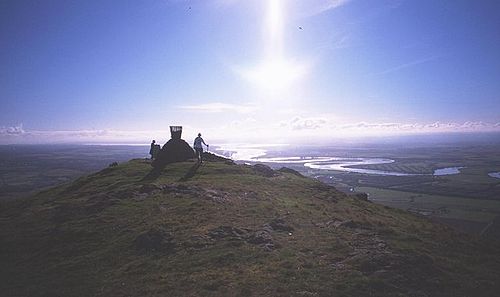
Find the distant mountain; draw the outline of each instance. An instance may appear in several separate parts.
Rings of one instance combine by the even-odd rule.
[[[157,174],[151,174],[150,162],[142,159],[132,160],[21,200],[3,201],[0,208],[0,291],[2,296],[497,296],[500,291],[500,244],[496,241],[457,233],[445,226],[433,223],[423,217],[368,202],[361,196],[349,196],[316,180],[304,177],[291,169],[273,170],[263,165],[237,165],[229,160],[214,157],[198,168],[193,162],[172,163]]]

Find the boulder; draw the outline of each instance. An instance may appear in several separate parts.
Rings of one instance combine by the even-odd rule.
[[[190,159],[195,158],[194,150],[191,148],[187,142],[181,139],[176,139],[172,138],[164,145],[159,153],[157,158],[151,163],[154,168],[162,168],[168,164],[176,162],[181,162],[186,161]]]

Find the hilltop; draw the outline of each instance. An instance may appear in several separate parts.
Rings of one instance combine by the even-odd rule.
[[[433,223],[423,217],[372,203],[360,197],[346,195],[319,181],[304,177],[290,169],[273,170],[263,165],[239,165],[221,158],[213,158],[198,168],[191,162],[173,163],[152,175],[149,160],[135,159],[40,193],[30,198],[2,202],[0,209],[0,260],[2,264],[0,290],[6,296],[473,296],[495,296],[500,290],[500,244],[496,241],[457,233],[445,226]]]

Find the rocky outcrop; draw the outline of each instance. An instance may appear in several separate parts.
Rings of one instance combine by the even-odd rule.
[[[168,164],[176,162],[180,162],[188,160],[194,158],[195,156],[194,152],[187,142],[181,139],[170,139],[162,148],[157,158],[152,163],[153,168],[162,168]]]
[[[135,239],[134,244],[136,250],[142,253],[149,252],[158,252],[170,254],[175,252],[176,243],[174,240],[172,233],[165,231],[167,230],[153,228],[146,232],[141,234]]]

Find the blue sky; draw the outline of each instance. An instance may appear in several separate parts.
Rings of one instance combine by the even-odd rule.
[[[185,137],[191,137],[200,130],[206,137],[219,141],[283,141],[339,137],[445,132],[500,131],[500,2],[485,0],[478,1],[396,0],[365,1],[357,0],[245,0],[49,1],[4,0],[0,5],[0,143],[61,142],[130,142],[167,138],[169,124],[182,124],[185,128]]]

